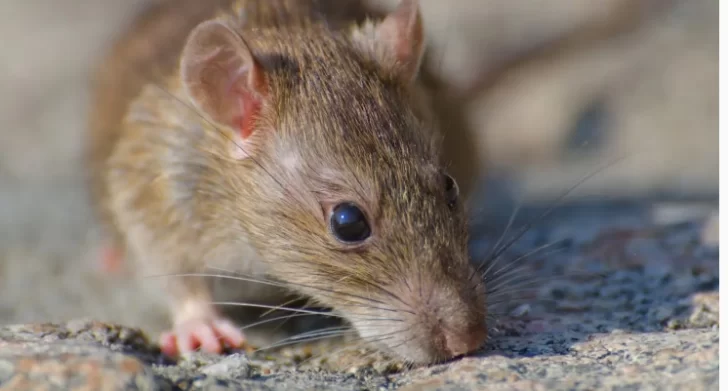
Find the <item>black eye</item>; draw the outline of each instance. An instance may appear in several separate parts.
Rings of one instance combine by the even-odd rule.
[[[450,208],[454,208],[457,202],[459,194],[459,189],[454,179],[450,175],[445,174],[445,191],[447,201]]]
[[[330,223],[332,232],[338,240],[347,243],[353,243],[360,242],[366,239],[370,236],[371,230],[364,214],[358,206],[352,203],[343,203],[336,206],[333,210]]]

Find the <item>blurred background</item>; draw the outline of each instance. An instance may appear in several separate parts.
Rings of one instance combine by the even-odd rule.
[[[481,135],[472,143],[488,168],[488,183],[506,180],[527,200],[551,199],[586,174],[623,155],[629,157],[578,187],[576,197],[688,199],[700,203],[702,214],[717,211],[718,173],[718,2],[713,0],[452,0],[421,0],[431,48],[428,58],[436,64],[435,75],[454,94],[464,122]],[[0,3],[0,36],[4,37],[0,57],[0,300],[0,324],[90,317],[158,330],[167,320],[153,283],[140,286],[123,278],[108,278],[99,274],[95,233],[83,181],[82,148],[87,106],[89,71],[117,32],[133,17],[146,0],[8,0]],[[386,5],[397,1],[371,0]],[[493,186],[485,186],[485,198]]]

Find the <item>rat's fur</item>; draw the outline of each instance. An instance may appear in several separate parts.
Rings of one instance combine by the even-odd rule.
[[[215,122],[216,116],[198,104],[199,92],[184,77],[183,39],[200,20],[171,35],[166,47],[148,51],[160,56],[139,57],[131,71],[156,72],[155,83],[122,81],[103,87],[91,127],[94,143],[94,186],[102,215],[117,243],[138,260],[143,274],[200,272],[208,261],[237,261],[238,270],[288,283],[292,289],[338,311],[352,323],[363,338],[409,361],[427,364],[477,349],[486,336],[484,286],[468,261],[466,217],[461,203],[450,209],[444,187],[444,166],[440,160],[441,136],[422,106],[412,79],[418,65],[399,61],[382,41],[390,37],[373,34],[376,21],[359,28],[352,18],[320,18],[337,14],[314,8],[313,3],[333,3],[296,0],[249,1],[222,2],[224,23],[241,36],[265,74],[265,94],[260,112],[255,115],[253,136],[240,144],[235,130]],[[327,227],[331,207],[346,200],[357,203],[367,215],[373,233],[365,243],[353,247],[336,240]],[[177,279],[168,288],[177,301],[171,304],[179,317],[186,303],[210,300],[209,290],[200,278]],[[251,282],[247,295],[256,301],[277,302],[282,293]],[[410,42],[409,50],[422,51],[418,42]],[[133,37],[116,53],[132,46]],[[195,313],[209,309],[193,307],[187,311]],[[156,28],[142,23],[138,30]],[[101,80],[112,78],[107,69]],[[202,12],[201,21],[213,14]],[[243,155],[234,149],[245,146]],[[423,37],[415,33],[410,41]]]

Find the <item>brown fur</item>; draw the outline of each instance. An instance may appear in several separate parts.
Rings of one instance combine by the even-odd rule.
[[[161,26],[143,21],[118,45],[101,74],[101,85],[92,122],[94,185],[104,219],[118,242],[138,261],[142,274],[199,272],[208,261],[235,261],[242,272],[272,277],[338,311],[352,322],[362,337],[412,362],[433,362],[470,350],[486,337],[484,288],[468,261],[466,219],[461,202],[452,211],[447,205],[441,156],[441,138],[408,75],[412,68],[402,67],[390,53],[383,52],[360,19],[335,10],[349,9],[343,1],[219,1],[218,5],[231,6],[221,14],[243,38],[265,71],[267,97],[255,124],[255,148],[252,159],[237,160],[230,156],[234,131],[214,123],[191,103],[179,75],[180,54],[188,32],[213,13],[196,2],[199,18],[173,23],[164,46],[140,47],[143,37]],[[372,226],[372,236],[364,243],[353,247],[339,243],[328,230],[328,209],[345,200],[360,204]],[[170,283],[173,313],[191,297],[206,299],[211,295],[201,279],[185,278]],[[281,294],[251,282],[251,300],[276,302]],[[130,71],[121,71],[122,64],[131,62]],[[139,75],[154,75],[142,82]]]

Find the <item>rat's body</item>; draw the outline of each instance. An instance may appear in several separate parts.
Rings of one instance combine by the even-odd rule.
[[[197,20],[172,21],[172,34],[158,45],[146,43],[145,35],[163,27],[158,15],[142,22],[119,45],[102,70],[92,123],[93,188],[113,244],[137,263],[142,275],[201,273],[207,264],[235,265],[236,271],[280,282],[345,316],[364,339],[409,361],[424,363],[446,359],[478,349],[486,337],[484,286],[468,260],[466,223],[463,207],[457,199],[457,188],[440,160],[440,135],[433,123],[425,117],[414,84],[423,51],[421,23],[416,1],[405,1],[384,19],[357,24],[349,12],[354,2],[302,0],[217,1],[223,11],[213,20],[213,2],[184,0],[201,11]],[[188,351],[198,344],[207,351],[220,351],[220,339],[234,345],[242,342],[242,334],[212,308],[209,288],[202,277],[170,277],[168,285],[175,328],[162,339],[166,352]],[[281,304],[283,290],[252,282],[241,284],[248,301]]]

